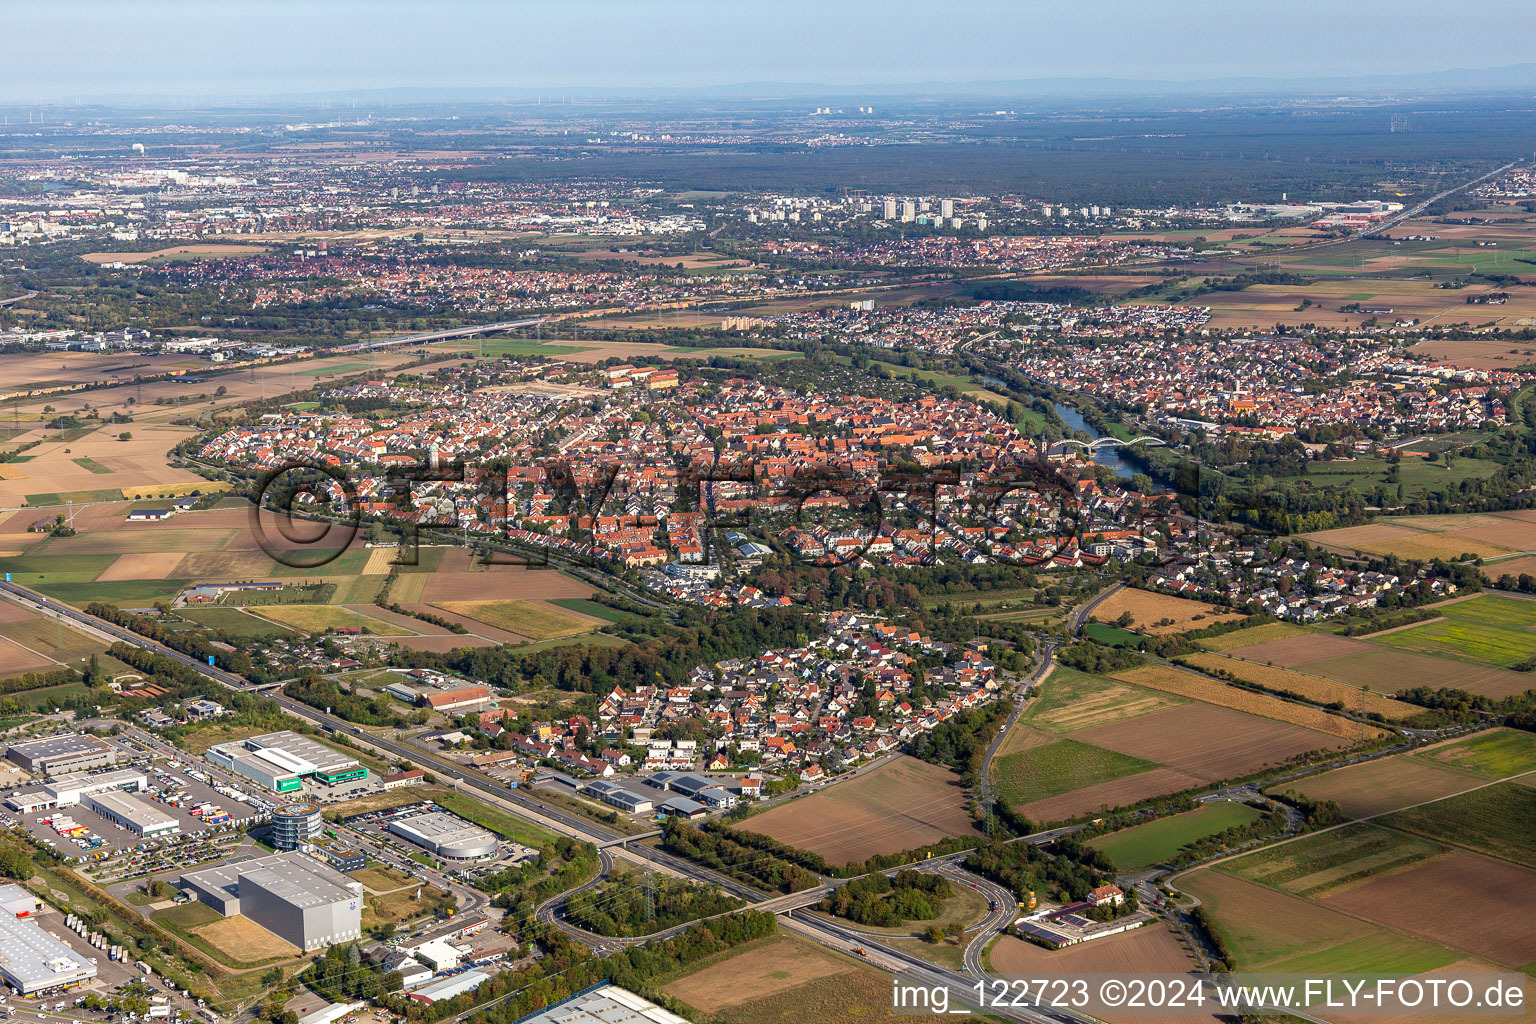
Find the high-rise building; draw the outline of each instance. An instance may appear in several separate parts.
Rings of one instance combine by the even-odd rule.
[[[954,201],[951,199],[943,199],[941,202],[941,215],[946,219],[954,217]]]
[[[987,219],[984,215],[977,218],[977,230],[984,232],[987,228]]]
[[[893,199],[888,198],[884,200],[883,211],[883,219],[888,220],[894,220],[897,215],[897,202]]]
[[[911,200],[905,200],[902,204],[902,209],[901,220],[905,223],[910,223],[915,221],[916,213],[916,204]]]
[[[272,845],[281,852],[299,849],[321,835],[324,827],[320,805],[314,801],[298,801],[279,806],[272,812]]]

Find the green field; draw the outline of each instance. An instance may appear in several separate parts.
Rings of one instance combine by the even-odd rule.
[[[1454,619],[1446,619],[1368,640],[1389,647],[1468,660],[1503,668],[1514,666],[1536,656],[1536,634]]]
[[[1128,705],[1151,701],[1158,707],[1170,707],[1187,703],[1187,698],[1144,689],[1125,682],[1057,665],[1027,705],[1019,721],[1034,728],[1057,732],[1066,732],[1126,717],[1121,709]],[[1092,715],[1085,718],[1073,712],[1092,708]]]
[[[999,797],[1017,806],[1159,767],[1154,763],[1069,739],[1054,742],[997,758],[992,765]]]
[[[1139,634],[1107,624],[1095,622],[1089,622],[1083,629],[1083,633],[1091,639],[1109,646],[1135,648],[1139,648],[1144,638]]]
[[[113,554],[69,554],[49,555],[33,554],[28,555],[0,558],[0,571],[12,573],[12,582],[26,586],[33,586],[39,582],[60,583],[91,583],[118,557]]]
[[[1530,867],[1536,867],[1536,788],[1507,781],[1418,807],[1399,811],[1381,820],[1383,824],[1432,839],[1452,844]]]
[[[1154,821],[1093,839],[1089,844],[1108,855],[1118,871],[1125,872],[1141,870],[1166,861],[1191,842],[1257,820],[1261,815],[1258,810],[1241,803],[1220,802],[1207,804],[1195,810]]]
[[[254,637],[293,636],[292,630],[284,626],[234,608],[218,607],[185,608],[179,612],[184,618],[238,636]]]
[[[1407,976],[1419,974],[1445,966],[1465,957],[1463,953],[1390,930],[1384,930],[1325,949],[1312,951],[1263,965],[1266,971],[1294,973],[1321,976],[1344,973],[1362,973]]]
[[[539,848],[554,842],[557,837],[533,823],[492,806],[482,800],[458,793],[445,793],[432,798],[447,810],[482,827],[496,832],[506,838],[523,845]]]
[[[70,460],[81,468],[98,475],[107,475],[114,471],[89,457],[78,457]]]
[[[588,599],[576,598],[551,599],[548,603],[560,606],[565,609],[601,619],[613,623],[629,622],[637,620],[637,616]]]
[[[490,601],[448,601],[436,603],[434,606],[534,640],[556,639],[593,631],[597,627],[593,623],[562,612],[542,602],[522,600],[494,600]]]
[[[64,505],[71,502],[75,504],[122,501],[125,497],[121,488],[108,488],[106,489],[84,490],[68,492],[46,492],[25,495],[25,503],[30,506],[47,506]]]
[[[188,581],[176,579],[152,580],[132,580],[101,582],[43,582],[31,585],[18,578],[16,582],[28,585],[57,600],[81,608],[93,601],[103,601],[124,608],[149,608],[159,601],[172,602]]]
[[[1444,846],[1392,830],[1363,824],[1354,825],[1270,847],[1218,866],[1218,870],[1300,896],[1315,896],[1338,886],[1409,865],[1443,852]]]
[[[1418,753],[1414,756],[1472,771],[1490,778],[1499,779],[1536,770],[1536,735],[1527,732],[1498,730],[1480,734],[1449,745]]]
[[[279,604],[255,607],[252,612],[263,617],[308,633],[317,633],[340,628],[358,627],[370,634],[384,636],[401,636],[412,635],[408,630],[338,606],[311,604]]]
[[[1399,465],[1399,478],[1403,486],[1405,497],[1455,485],[1465,480],[1488,478],[1501,471],[1501,465],[1495,461],[1473,458],[1458,458],[1449,470],[1443,462],[1428,463],[1418,459],[1405,459]],[[1360,458],[1350,462],[1335,463],[1331,462],[1313,463],[1306,472],[1306,478],[1317,486],[1330,487],[1353,485],[1358,491],[1366,492],[1378,485],[1395,490],[1396,485],[1388,482],[1387,477],[1391,466],[1385,459]]]

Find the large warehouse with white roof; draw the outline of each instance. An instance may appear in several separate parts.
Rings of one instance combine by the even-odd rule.
[[[306,777],[329,785],[367,779],[367,769],[354,759],[308,737],[286,730],[209,747],[206,755],[211,762],[249,778],[276,793],[299,792]]]
[[[307,951],[361,938],[362,885],[307,855],[294,852],[230,863],[181,875],[181,887],[224,916],[243,916],[302,950]]]
[[[32,915],[40,905],[34,896],[20,885],[11,884],[0,888],[0,945],[0,980],[22,995],[50,993],[72,988],[98,976],[96,964],[44,929]]]

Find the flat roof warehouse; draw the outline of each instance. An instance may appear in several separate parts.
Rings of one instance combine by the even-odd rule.
[[[40,905],[34,896],[18,884],[0,886],[0,979],[21,994],[28,995],[55,991],[74,987],[97,976],[97,966],[48,932],[31,915]],[[29,914],[27,918],[17,917],[21,912]]]

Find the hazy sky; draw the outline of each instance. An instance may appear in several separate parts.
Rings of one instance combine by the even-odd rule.
[[[575,86],[691,87],[751,82],[854,84],[1076,77],[1198,79],[1234,75],[1308,77],[1495,67],[1533,60],[1536,6],[1531,0],[1483,0],[1467,7],[1412,0],[928,0],[540,0],[8,0],[3,13],[7,44],[0,59],[0,98],[11,102],[109,95],[266,95],[412,86],[554,89]]]

